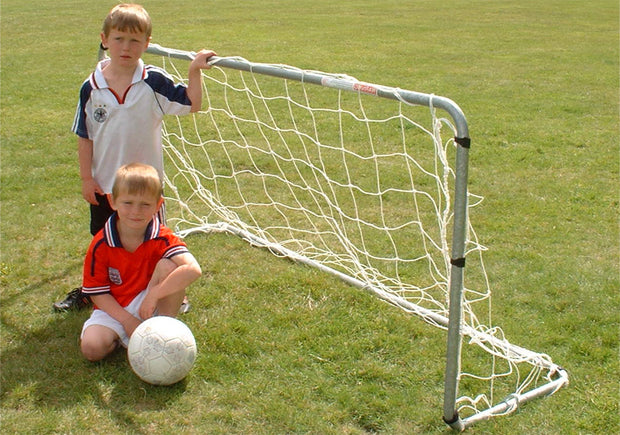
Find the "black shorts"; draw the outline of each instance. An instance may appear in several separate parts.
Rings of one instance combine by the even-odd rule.
[[[90,225],[90,231],[93,236],[99,232],[105,225],[105,224],[108,219],[114,212],[109,203],[107,195],[103,195],[95,194],[97,200],[100,205],[90,205],[91,220]]]

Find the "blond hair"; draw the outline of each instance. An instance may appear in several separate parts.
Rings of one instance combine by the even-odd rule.
[[[132,163],[123,166],[117,170],[112,190],[112,197],[117,198],[121,193],[144,195],[152,196],[157,199],[161,198],[163,194],[163,187],[161,179],[156,169],[152,166],[140,163]]]
[[[146,10],[140,4],[119,4],[112,9],[107,16],[104,21],[102,30],[106,37],[109,36],[110,31],[113,29],[123,32],[128,31],[134,33],[144,33],[147,39],[151,37],[152,25],[150,17]]]

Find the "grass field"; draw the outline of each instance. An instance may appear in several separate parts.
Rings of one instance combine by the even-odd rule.
[[[50,305],[80,283],[82,258],[89,241],[87,208],[80,194],[75,137],[70,131],[80,84],[95,66],[101,22],[115,1],[59,0],[3,1],[1,7],[1,249],[0,256],[1,433],[218,433],[261,434],[300,433],[450,433],[441,419],[445,333],[317,272],[279,260],[230,236],[196,236],[187,241],[203,266],[203,278],[191,288],[193,310],[184,319],[195,333],[200,353],[195,367],[186,381],[168,388],[149,387],[134,376],[121,352],[100,364],[88,363],[80,356],[77,337],[88,312],[54,314]],[[294,0],[236,1],[155,0],[143,2],[154,20],[154,43],[190,50],[208,47],[223,55],[238,55],[257,62],[283,63],[305,68],[350,74],[361,80],[446,96],[457,102],[467,115],[472,140],[470,189],[487,198],[472,217],[483,244],[490,248],[485,259],[494,294],[495,321],[519,345],[546,353],[569,372],[571,385],[552,396],[528,403],[515,414],[478,424],[469,433],[605,434],[619,432],[619,249],[618,216],[619,157],[618,102],[619,89],[618,4],[614,1],[505,0],[447,1]]]

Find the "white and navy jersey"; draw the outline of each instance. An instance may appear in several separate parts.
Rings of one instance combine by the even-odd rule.
[[[106,193],[110,193],[116,172],[122,165],[134,162],[148,164],[156,168],[163,178],[163,156],[161,130],[163,116],[167,114],[182,115],[190,113],[191,105],[184,83],[175,84],[174,80],[162,69],[139,62],[130,85],[124,95],[119,95],[108,86],[103,74],[103,69],[110,60],[106,59],[98,63],[97,68],[82,85],[77,109],[72,129],[78,136],[93,140],[92,176]]]

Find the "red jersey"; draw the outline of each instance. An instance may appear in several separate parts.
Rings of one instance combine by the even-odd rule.
[[[159,218],[155,216],[148,226],[145,235],[145,241],[133,252],[129,252],[122,247],[116,224],[118,218],[115,212],[105,224],[104,228],[95,235],[90,245],[84,263],[82,292],[87,295],[97,295],[109,293],[114,297],[121,306],[125,307],[142,291],[146,289],[158,262],[164,258],[169,259],[177,255],[189,252],[184,242],[179,239],[170,229],[160,224]]]

